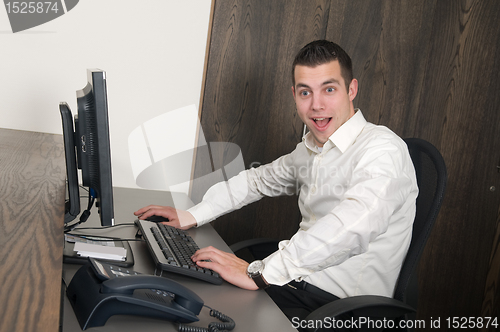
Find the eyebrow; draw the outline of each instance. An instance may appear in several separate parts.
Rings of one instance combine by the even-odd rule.
[[[321,84],[322,86],[330,84],[335,84],[340,85],[341,83],[336,79],[332,78],[327,80]],[[297,83],[296,86],[298,88],[309,88],[310,90],[310,86],[306,85],[308,84],[301,83]]]
[[[297,83],[296,86],[298,88],[311,88],[307,85],[302,83]]]
[[[322,85],[335,84],[339,85],[341,84],[339,80],[335,79],[331,78],[333,79],[330,79],[324,82],[323,83]]]

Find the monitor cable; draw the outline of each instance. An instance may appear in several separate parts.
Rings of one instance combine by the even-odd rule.
[[[90,189],[88,203],[87,209],[80,215],[79,221],[71,225],[66,225],[65,224],[64,233],[68,233],[74,229],[79,225],[87,221],[91,213],[91,208],[93,207],[95,199],[95,194],[93,189]]]
[[[142,239],[132,238],[127,238],[113,237],[107,236],[103,237],[98,235],[84,234],[65,233],[68,235],[91,241],[100,242],[118,241],[127,242],[144,242],[146,241]]]

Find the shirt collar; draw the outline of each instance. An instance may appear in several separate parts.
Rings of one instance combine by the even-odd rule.
[[[327,151],[336,146],[343,153],[353,144],[356,139],[363,129],[367,122],[362,114],[361,110],[357,109],[354,115],[346,122],[340,127],[330,136],[328,141],[323,145],[323,151]],[[309,132],[302,138],[307,148],[315,152],[319,153],[318,147],[315,144],[312,136]]]

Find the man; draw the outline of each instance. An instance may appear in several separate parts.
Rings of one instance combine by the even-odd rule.
[[[292,92],[299,116],[310,131],[291,153],[281,157],[270,164],[248,170],[229,180],[229,187],[247,189],[233,192],[236,207],[222,194],[228,186],[224,183],[215,185],[207,191],[202,202],[187,211],[178,211],[170,207],[148,206],[135,213],[142,219],[155,214],[169,218],[169,224],[184,229],[209,222],[219,216],[264,197],[299,191],[299,206],[302,216],[299,231],[289,240],[280,242],[278,250],[260,262],[249,264],[233,255],[210,247],[199,250],[192,258],[199,266],[209,268],[219,273],[226,281],[245,289],[267,288],[270,295],[290,319],[294,317],[304,318],[307,313],[334,299],[363,294],[392,296],[401,266],[409,245],[415,212],[415,202],[418,192],[414,169],[405,143],[389,129],[366,122],[360,110],[354,108],[353,101],[357,94],[358,82],[353,77],[351,60],[342,48],[331,42],[320,40],[308,44],[297,54],[292,67]]]

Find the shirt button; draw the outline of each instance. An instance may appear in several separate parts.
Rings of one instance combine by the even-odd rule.
[[[317,190],[316,186],[312,186],[311,191],[312,194],[315,194],[316,192],[316,188]]]

